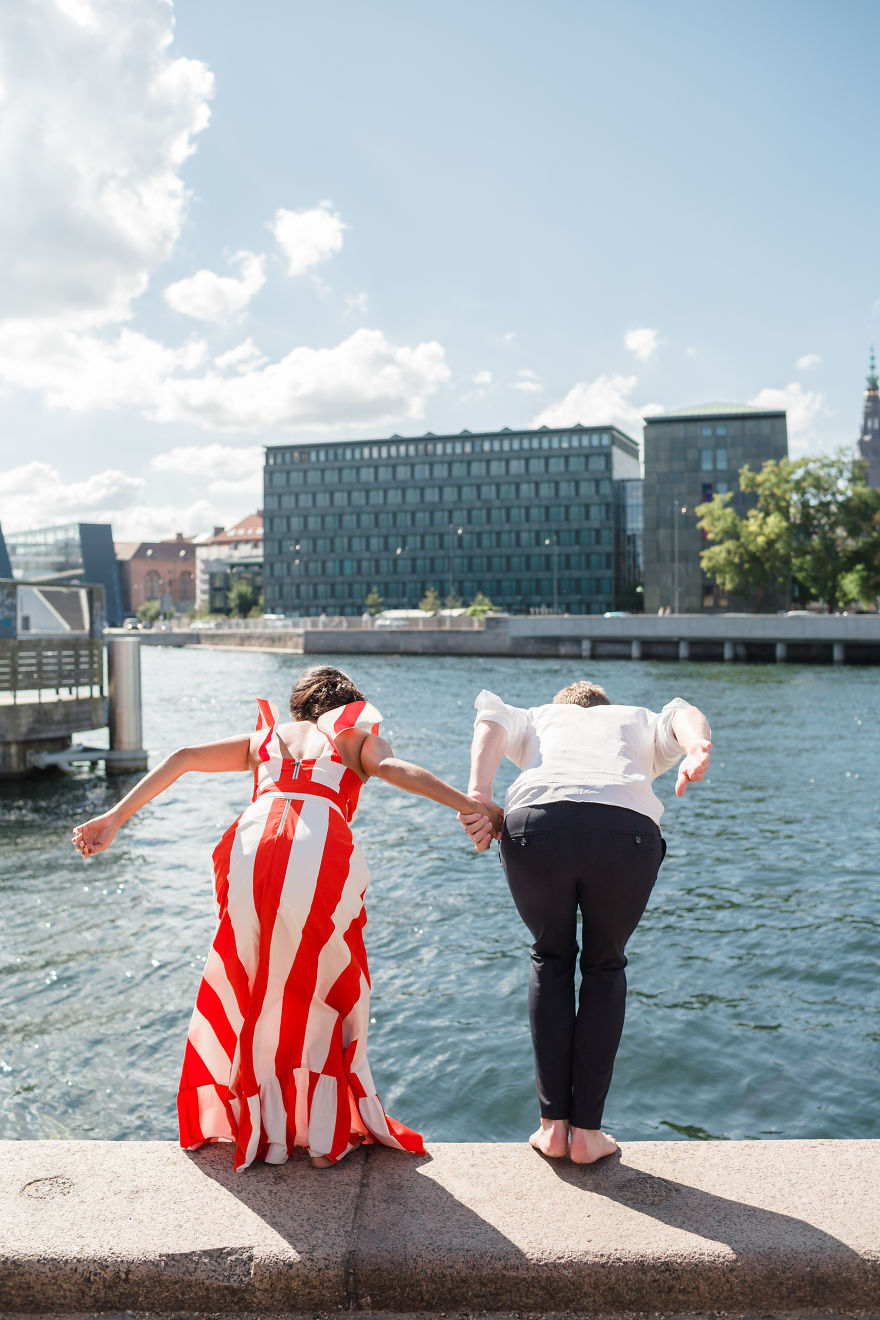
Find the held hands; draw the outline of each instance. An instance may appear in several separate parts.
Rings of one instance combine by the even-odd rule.
[[[472,841],[477,852],[486,851],[489,847],[493,838],[500,839],[503,821],[503,811],[489,796],[477,791],[471,791],[468,795],[483,807],[483,811],[471,813],[458,813],[457,818]]]
[[[106,849],[114,839],[118,827],[109,813],[92,819],[79,826],[74,827],[71,838],[71,842],[84,858]]]
[[[707,739],[699,739],[692,743],[679,767],[675,791],[677,796],[683,796],[689,782],[697,782],[704,777],[709,767],[710,757],[711,741]]]

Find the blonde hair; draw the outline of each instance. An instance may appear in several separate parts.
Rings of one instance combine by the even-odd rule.
[[[556,694],[553,699],[553,704],[567,704],[578,705],[585,708],[611,704],[604,690],[595,684],[583,680],[573,683]]]

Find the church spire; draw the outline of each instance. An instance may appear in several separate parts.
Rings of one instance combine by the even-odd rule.
[[[867,478],[869,485],[880,489],[880,386],[876,370],[874,350],[873,345],[870,350],[869,371],[865,393],[861,433],[858,443],[858,458],[867,464]]]

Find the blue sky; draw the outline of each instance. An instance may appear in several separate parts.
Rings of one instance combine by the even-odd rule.
[[[0,238],[10,259],[0,277],[0,518],[7,530],[80,518],[112,520],[117,537],[193,534],[237,519],[259,505],[261,445],[288,440],[611,421],[638,437],[643,411],[725,400],[787,407],[795,456],[855,442],[869,345],[880,337],[875,96],[880,5],[854,2],[503,2],[393,3],[165,0],[23,0],[0,13],[0,168],[9,184],[0,200]]]

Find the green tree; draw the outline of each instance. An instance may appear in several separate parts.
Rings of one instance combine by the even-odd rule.
[[[419,609],[429,614],[436,615],[442,607],[442,603],[438,593],[433,586],[429,586],[424,597],[419,602]]]
[[[365,608],[371,616],[375,616],[382,611],[384,600],[377,587],[374,585],[367,595],[365,601]]]
[[[495,610],[495,607],[489,598],[480,589],[467,608],[466,615],[473,617],[485,617],[486,614]]]
[[[864,466],[841,451],[834,456],[795,460],[767,461],[757,473],[745,466],[739,473],[740,490],[755,496],[755,505],[741,518],[729,505],[731,495],[717,495],[697,508],[698,524],[712,544],[700,555],[704,571],[724,588],[751,599],[757,613],[773,590],[787,596],[789,586],[797,601],[820,600],[832,611],[854,599],[872,600],[880,591],[880,493],[867,485]]]
[[[161,607],[158,599],[152,599],[146,601],[137,608],[137,618],[142,622],[151,624],[156,622],[159,618],[161,614]]]
[[[248,617],[253,611],[262,612],[262,595],[246,578],[233,578],[227,593],[227,606],[230,616],[237,617]]]
[[[451,610],[460,609],[463,603],[457,592],[452,588],[444,600],[444,608]]]

